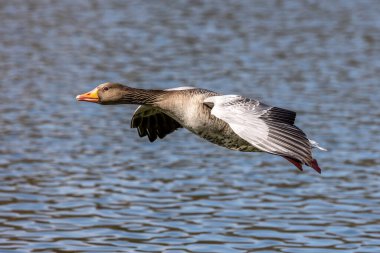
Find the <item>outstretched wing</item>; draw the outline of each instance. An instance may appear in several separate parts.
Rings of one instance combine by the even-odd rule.
[[[171,133],[177,129],[183,127],[179,123],[167,115],[158,110],[153,108],[150,106],[143,105],[138,107],[133,116],[131,120],[131,128],[137,128],[139,136],[143,137],[147,135],[150,141],[151,142],[155,141],[158,137],[161,139],[165,137],[166,135]]]
[[[276,107],[272,107],[255,100],[248,99],[237,95],[226,95],[224,96],[215,96],[205,99],[204,103],[212,107],[211,114],[228,123],[234,132],[249,143],[263,151],[274,154],[295,159],[303,163],[308,164],[312,163],[311,144],[304,132],[297,127],[293,125],[295,120],[296,114],[295,112]]]

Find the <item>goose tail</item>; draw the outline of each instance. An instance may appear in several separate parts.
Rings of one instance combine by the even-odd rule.
[[[319,145],[316,141],[312,140],[309,139],[310,145],[311,143],[312,148],[316,148],[323,151],[327,151],[328,150],[320,146]]]

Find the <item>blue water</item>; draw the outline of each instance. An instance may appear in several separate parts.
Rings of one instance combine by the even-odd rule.
[[[379,94],[380,52],[380,2],[374,1],[182,1],[0,1],[0,252],[207,252],[380,252],[380,103]],[[230,151],[207,142],[182,129],[153,144],[139,136],[128,126],[135,106],[104,106],[75,102],[75,96],[107,81],[119,82],[142,88],[166,88],[188,85],[201,87],[227,94],[237,94],[260,99],[267,103],[297,111],[297,125],[330,151],[314,153],[323,171],[321,176],[308,167],[302,174],[285,160],[271,155]]]

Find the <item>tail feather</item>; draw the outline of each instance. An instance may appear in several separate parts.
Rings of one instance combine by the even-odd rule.
[[[319,145],[316,141],[312,140],[309,139],[309,141],[312,147],[315,148],[316,148],[323,151],[327,151],[328,150],[320,146]]]

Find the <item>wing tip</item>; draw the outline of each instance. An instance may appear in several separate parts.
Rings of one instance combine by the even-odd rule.
[[[313,159],[310,165],[312,165],[309,167],[311,167],[320,174],[321,174],[322,171],[318,164],[318,163],[316,159]]]
[[[283,156],[284,158],[294,165],[301,171],[303,171],[302,164],[301,162],[295,159],[289,157]],[[320,174],[322,173],[322,171],[318,164],[317,160],[315,159],[313,159],[310,163],[310,165],[306,164],[309,166],[314,169],[314,170]]]
[[[302,163],[296,160],[289,157],[285,157],[284,155],[284,158],[294,165],[301,171],[303,171],[302,164]]]

